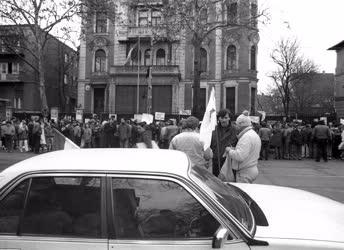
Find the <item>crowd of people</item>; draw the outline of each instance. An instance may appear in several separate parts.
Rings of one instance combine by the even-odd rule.
[[[260,126],[256,124],[255,128],[261,139],[262,143],[262,148],[260,156],[260,159],[267,160],[272,157],[275,159],[300,160],[307,158],[314,159],[319,162],[322,157],[325,162],[332,159],[340,159],[344,160],[344,156],[343,151],[338,148],[342,141],[344,141],[344,125],[326,126],[323,120],[315,124],[301,124],[297,122],[293,123],[286,123],[282,124],[279,122],[269,125],[263,122]]]
[[[29,120],[20,120],[15,118],[1,122],[1,148],[11,153],[15,148],[22,152],[32,151],[37,154],[54,150],[54,139],[58,130],[77,145],[82,148],[128,148],[142,146],[146,148],[153,148],[156,144],[159,148],[179,150],[186,153],[193,164],[207,168],[211,167],[211,172],[216,176],[233,181],[253,183],[258,174],[258,159],[263,160],[276,159],[299,160],[306,158],[313,158],[318,162],[322,157],[325,162],[333,158],[344,160],[344,150],[339,149],[340,144],[344,145],[344,125],[327,127],[322,120],[315,125],[295,123],[285,123],[277,122],[270,124],[263,122],[259,124],[252,123],[246,111],[234,121],[229,110],[223,109],[217,113],[217,125],[211,136],[211,146],[205,150],[199,134],[200,122],[196,117],[191,116],[185,119],[180,120],[178,124],[172,119],[165,122],[161,121],[149,124],[130,119],[121,118],[119,122],[113,117],[106,120],[100,120],[96,116],[84,123],[73,120],[63,119],[58,122],[45,118],[33,117]],[[232,171],[226,172],[222,166],[227,166]]]
[[[1,148],[7,152],[11,152],[18,149],[21,152],[27,152],[31,151],[37,154],[39,153],[51,151],[53,150],[54,128],[57,128],[57,126],[53,120],[49,121],[46,119],[41,119],[38,117],[34,117],[30,120],[25,119],[21,120],[14,118],[10,120],[6,120],[1,122],[1,126],[0,133],[1,140],[0,142]]]

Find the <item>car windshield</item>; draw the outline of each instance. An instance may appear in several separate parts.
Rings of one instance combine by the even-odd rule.
[[[203,168],[201,167],[195,166],[191,168],[190,174],[190,178],[198,185],[211,197],[215,200],[225,209],[230,213],[251,233],[253,232],[253,228],[254,224],[253,220],[253,216],[248,206],[245,201],[237,191],[230,186],[225,184],[220,180]]]

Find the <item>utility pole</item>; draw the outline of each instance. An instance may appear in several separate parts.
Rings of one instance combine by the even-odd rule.
[[[148,67],[148,72],[147,86],[148,84],[147,93],[147,113],[150,114],[152,113],[152,78],[153,60],[153,39],[151,36],[150,43],[150,64]]]
[[[138,36],[138,46],[137,53],[138,67],[137,71],[138,69],[137,76],[137,100],[136,104],[137,104],[136,110],[136,114],[139,114],[139,95],[140,79],[140,58],[141,60],[140,53],[140,36]]]

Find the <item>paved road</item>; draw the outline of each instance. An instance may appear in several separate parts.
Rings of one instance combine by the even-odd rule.
[[[313,160],[291,161],[283,160],[271,160],[269,161],[260,161],[259,166],[260,174],[256,182],[256,183],[273,185],[286,186],[301,189],[322,195],[344,203],[344,161],[337,160],[333,160],[326,162],[316,162]]]
[[[316,162],[312,160],[295,161],[279,160],[271,160],[269,161],[260,161],[259,166],[260,174],[256,182],[262,184],[285,186],[297,188],[301,189],[322,195],[344,203],[344,161],[333,160],[326,163],[322,162]],[[30,157],[34,157],[35,155],[31,153],[19,153],[21,152],[6,153],[0,150],[0,171],[15,163]]]

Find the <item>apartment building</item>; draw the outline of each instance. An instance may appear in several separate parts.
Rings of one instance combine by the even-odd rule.
[[[328,49],[336,51],[337,55],[337,60],[335,74],[335,89],[334,93],[335,97],[335,108],[337,115],[337,117],[342,118],[344,118],[344,41],[342,41]]]
[[[32,40],[34,38],[30,34],[30,26],[16,26],[2,25],[0,28],[0,104],[1,116],[4,116],[4,109],[11,109],[12,113],[41,113],[41,103],[39,91],[39,82],[37,70],[37,61],[35,57]],[[60,112],[74,112],[76,107],[77,85],[77,55],[76,51],[54,37],[49,35],[49,39],[44,50],[44,57],[43,62],[45,70],[45,83],[47,99],[49,108],[54,107],[59,108]]]
[[[152,112],[162,112],[169,114],[189,113],[192,109],[193,87],[193,66],[194,50],[187,36],[180,36],[172,42],[162,39],[151,44],[155,26],[159,25],[163,18],[160,11],[163,1],[153,1],[149,7],[135,0],[135,4],[127,5],[122,10],[129,21],[126,25],[110,21],[104,13],[96,13],[93,18],[93,22],[87,30],[85,37],[81,41],[80,49],[78,95],[78,107],[84,109],[84,113],[95,113],[128,114],[143,113],[147,112],[148,90],[147,71],[150,66],[152,70],[151,84],[152,88]],[[243,27],[234,33],[231,29],[225,28],[218,29],[211,34],[201,47],[201,61],[200,106],[204,111],[212,87],[215,87],[217,109],[228,108],[234,113],[238,114],[244,110],[250,110],[254,113],[256,109],[257,77],[257,61],[259,37],[257,25],[255,22],[250,29]],[[218,7],[223,8],[224,18],[235,18],[239,20],[239,8],[247,8],[247,12],[257,11],[257,0],[237,0]],[[140,37],[140,48],[138,49],[138,37]],[[132,53],[134,46],[138,54]],[[131,59],[127,60],[130,53]]]

